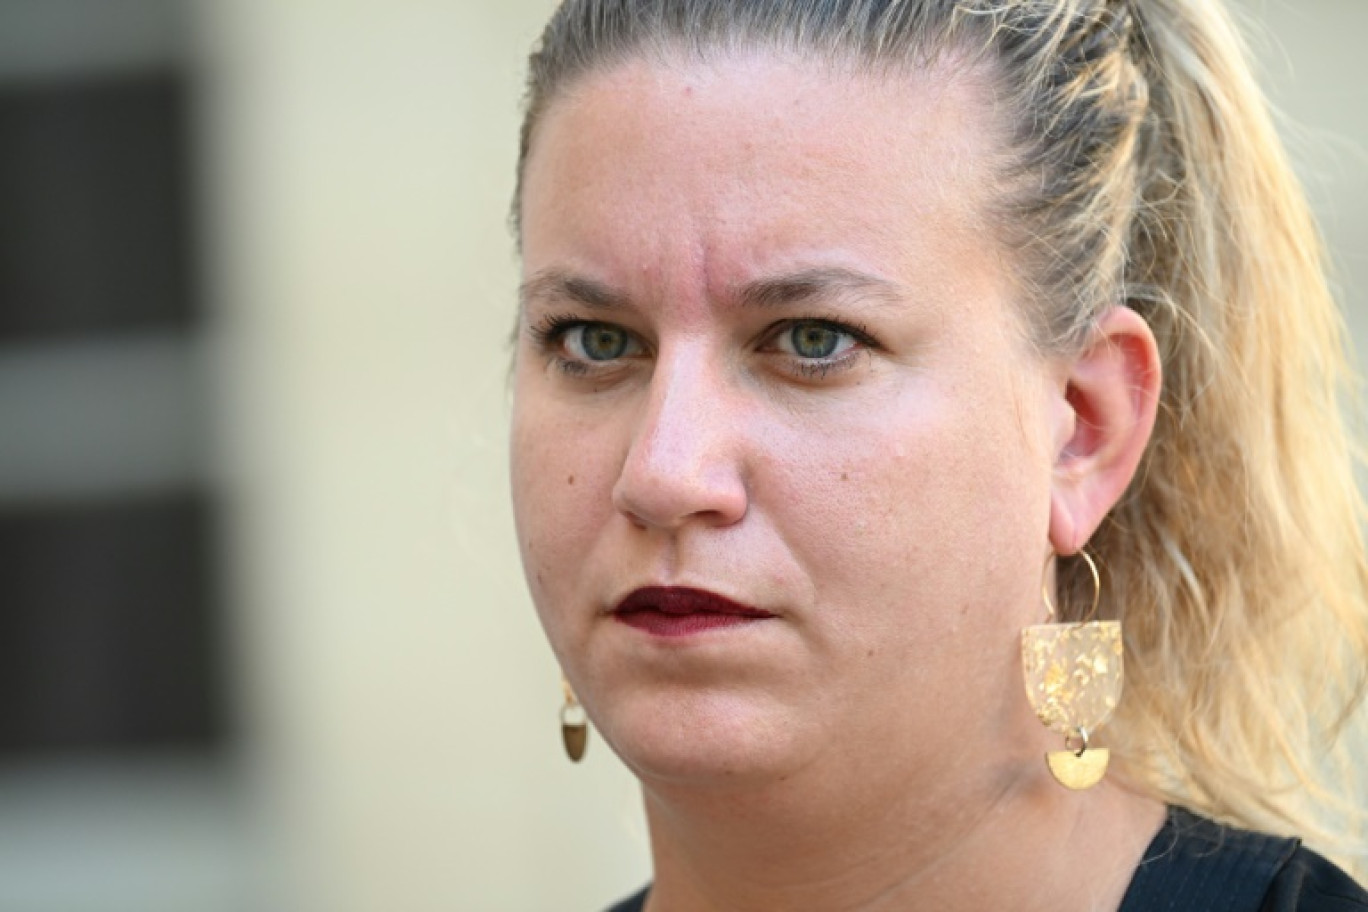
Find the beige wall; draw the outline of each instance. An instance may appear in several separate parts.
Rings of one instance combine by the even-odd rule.
[[[552,0],[199,0],[208,78],[202,148],[209,161],[221,405],[219,471],[233,490],[231,540],[241,612],[235,630],[256,796],[279,909],[304,911],[597,910],[647,877],[644,834],[631,782],[599,741],[577,769],[559,755],[557,674],[521,582],[505,493],[506,341],[512,318],[516,263],[503,218],[512,185],[521,60]],[[1250,0],[1285,45],[1290,60],[1274,59],[1278,95],[1313,127],[1307,160],[1320,200],[1335,204],[1328,228],[1350,273],[1368,279],[1362,254],[1368,199],[1362,35],[1368,33],[1368,2],[1297,3]],[[1355,279],[1346,283],[1356,313],[1368,308]]]
[[[522,910],[594,908],[646,877],[645,851],[631,786],[600,742],[577,769],[559,754],[559,679],[522,584],[507,502],[505,376],[516,279],[514,253],[503,219],[512,188],[521,61],[550,2],[232,0],[203,7],[210,80],[203,146],[210,158],[225,420],[219,450],[234,497],[234,560],[244,612],[237,631],[255,776],[280,910]]]

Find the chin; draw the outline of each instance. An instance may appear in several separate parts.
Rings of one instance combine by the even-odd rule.
[[[647,785],[731,786],[786,777],[805,760],[803,728],[772,707],[749,703],[738,698],[700,695],[684,699],[656,700],[636,699],[612,709],[599,730],[626,765]]]

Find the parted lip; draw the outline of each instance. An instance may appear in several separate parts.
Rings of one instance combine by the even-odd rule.
[[[756,607],[740,604],[722,596],[703,590],[686,587],[642,587],[628,594],[612,611],[616,614],[627,614],[644,611],[653,611],[670,615],[713,614],[760,618],[774,617],[773,613]]]

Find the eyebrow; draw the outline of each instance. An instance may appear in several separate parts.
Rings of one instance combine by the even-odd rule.
[[[831,266],[811,268],[788,274],[758,279],[744,286],[737,297],[744,308],[769,309],[809,302],[816,299],[855,294],[874,297],[887,304],[901,299],[902,294],[896,283],[851,268]]]
[[[626,308],[630,304],[627,296],[600,282],[560,270],[553,269],[539,273],[521,284],[519,288],[519,302],[524,309],[530,304],[540,300],[552,301],[560,299],[579,304],[593,310],[610,310]]]
[[[829,266],[804,269],[791,273],[765,277],[746,283],[735,296],[741,307],[747,309],[773,309],[810,302],[817,299],[854,294],[873,297],[886,304],[902,299],[901,288],[894,282],[847,267]],[[562,300],[594,310],[612,311],[630,307],[630,296],[599,281],[557,269],[550,269],[537,274],[519,286],[519,300],[523,309],[534,302]]]

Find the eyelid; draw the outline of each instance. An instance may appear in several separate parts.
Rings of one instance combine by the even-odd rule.
[[[580,318],[562,314],[549,314],[536,321],[527,323],[527,332],[532,339],[539,347],[548,348],[552,346],[562,338],[568,331],[576,326],[589,322]]]
[[[768,328],[762,337],[762,347],[772,347],[786,333],[798,326],[815,324],[849,337],[865,348],[875,350],[882,350],[883,346],[862,326],[853,325],[843,320],[832,317],[801,317],[782,320]],[[842,356],[831,356],[836,359]],[[806,360],[821,360],[819,359],[802,359]]]
[[[577,351],[573,353],[576,359],[604,365],[638,355],[645,349],[641,340],[633,333],[615,324],[593,321],[591,322],[582,322],[567,328],[561,335],[562,346],[569,349],[571,338],[575,338]],[[624,349],[622,353],[610,358],[598,359],[589,355],[585,347],[585,336],[589,330],[608,329],[616,333],[620,333],[624,340]]]
[[[620,324],[604,320],[596,320],[570,314],[550,314],[533,323],[528,324],[527,330],[535,345],[548,355],[558,359],[565,364],[572,364],[589,368],[605,368],[622,361],[639,356],[650,349],[639,334]],[[601,361],[567,352],[565,344],[567,335],[577,330],[582,330],[595,326],[607,327],[623,333],[627,337],[629,350],[617,358]]]
[[[612,321],[589,319],[574,313],[550,314],[527,326],[527,330],[533,341],[547,355],[560,361],[563,366],[589,370],[609,368],[623,361],[651,351],[651,347],[637,332]],[[754,344],[758,351],[777,351],[806,369],[831,369],[848,360],[860,351],[884,351],[883,345],[862,325],[855,325],[833,316],[804,316],[781,320],[768,326]],[[597,325],[612,327],[626,334],[635,348],[631,352],[613,360],[601,361],[574,356],[564,350],[564,338],[572,330]],[[824,358],[806,358],[796,353],[779,350],[776,343],[787,332],[801,325],[818,325],[850,338],[857,344]]]

